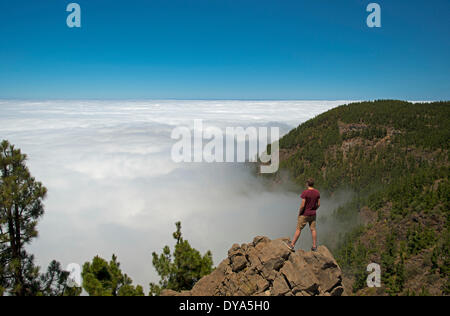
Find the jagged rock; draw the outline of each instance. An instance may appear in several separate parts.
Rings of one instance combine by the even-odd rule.
[[[320,246],[316,252],[307,252],[299,250],[292,254],[284,243],[289,240],[285,238],[273,240],[263,236],[254,237],[253,243],[240,245],[234,244],[228,252],[228,256],[211,274],[204,277],[198,281],[191,291],[178,292],[167,290],[162,292],[162,296],[265,296],[272,295],[277,296],[281,295],[290,296],[341,296],[345,294],[341,271],[333,256],[325,246]]]

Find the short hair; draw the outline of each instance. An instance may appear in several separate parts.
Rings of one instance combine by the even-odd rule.
[[[309,178],[306,183],[308,183],[306,184],[310,187],[314,187],[314,179],[313,178]]]

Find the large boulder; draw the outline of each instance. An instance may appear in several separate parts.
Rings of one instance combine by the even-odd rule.
[[[307,252],[300,250],[292,253],[286,246],[287,238],[272,240],[266,237],[259,236],[254,238],[252,243],[239,245],[235,244],[228,252],[228,257],[220,263],[218,267],[210,274],[204,277],[197,282],[191,291],[178,292],[166,290],[161,293],[165,296],[277,296],[340,296],[344,295],[344,289],[341,270],[329,250],[324,246],[320,246],[316,252]]]

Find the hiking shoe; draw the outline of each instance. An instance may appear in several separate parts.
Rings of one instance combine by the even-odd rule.
[[[312,247],[311,250],[313,252],[317,252],[317,247]]]
[[[289,244],[285,242],[284,243],[289,250],[293,252],[295,252],[295,250],[293,246],[289,243]]]

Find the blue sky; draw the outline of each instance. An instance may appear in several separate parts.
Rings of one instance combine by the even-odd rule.
[[[378,1],[382,10],[382,27],[377,30],[366,27],[366,6],[372,1],[356,0],[284,0],[133,0],[121,1],[99,0],[78,0],[82,11],[82,29],[69,29],[66,24],[66,6],[73,1],[55,0],[24,0],[12,1],[0,0],[0,98],[73,99],[81,98],[116,99],[168,98],[191,99],[358,99],[393,98],[415,100],[450,99],[450,2],[446,0],[420,1],[412,0]]]

